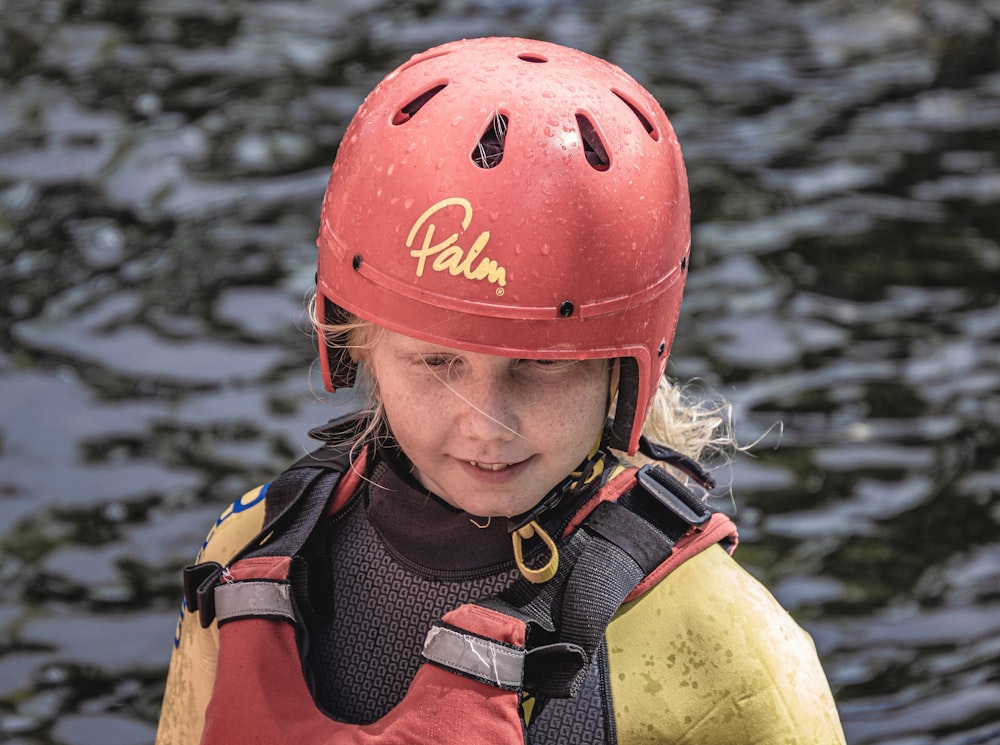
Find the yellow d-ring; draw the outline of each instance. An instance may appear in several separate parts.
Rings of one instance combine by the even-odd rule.
[[[554,541],[535,520],[517,530],[512,535],[513,548],[516,564],[522,575],[530,582],[537,584],[545,583],[554,577],[557,571],[559,562],[558,550]],[[548,562],[543,566],[536,569],[529,567],[524,563],[522,547],[522,541],[537,535],[546,545],[550,554]]]

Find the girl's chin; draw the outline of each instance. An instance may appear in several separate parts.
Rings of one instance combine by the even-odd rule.
[[[531,509],[532,506],[528,506],[521,510],[511,509],[509,505],[499,506],[471,504],[472,505],[458,505],[457,507],[471,516],[477,518],[489,519],[494,518],[507,520],[510,517],[521,514]]]
[[[508,499],[484,500],[480,498],[460,499],[445,499],[451,506],[478,518],[500,518],[505,519],[531,510],[541,498],[530,503],[524,502],[523,497],[518,499]]]

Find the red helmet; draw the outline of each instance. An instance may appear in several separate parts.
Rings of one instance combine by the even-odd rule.
[[[645,417],[664,369],[679,313],[690,241],[690,205],[681,151],[669,121],[653,96],[617,66],[579,51],[544,42],[512,38],[481,38],[448,43],[417,55],[388,75],[367,97],[345,132],[324,199],[318,243],[317,307],[327,322],[341,320],[343,310],[397,332],[451,348],[518,358],[621,358],[619,397],[610,444],[634,453]],[[321,340],[320,353],[327,389],[351,384],[354,368],[348,355],[331,340]]]

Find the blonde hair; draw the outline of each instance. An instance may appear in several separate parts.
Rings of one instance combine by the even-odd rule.
[[[728,459],[736,448],[731,429],[731,405],[708,394],[692,383],[684,384],[665,376],[660,379],[657,390],[642,428],[642,434],[650,440],[673,449],[697,461],[711,461],[719,458]],[[632,456],[622,455],[623,459],[638,464],[650,461],[640,453]]]
[[[649,439],[699,461],[728,457],[735,447],[730,428],[731,408],[729,404],[696,393],[695,386],[682,384],[662,376],[641,432]],[[350,315],[341,323],[325,323],[318,319],[314,299],[308,308],[314,328],[325,338],[343,340],[341,348],[358,364],[354,389],[358,393],[364,414],[351,435],[358,444],[389,433],[376,380],[367,365],[363,364],[365,352],[377,344],[384,330],[376,324]],[[639,454],[629,456],[619,453],[624,460],[638,464],[650,460]],[[615,411],[613,402],[609,414]]]

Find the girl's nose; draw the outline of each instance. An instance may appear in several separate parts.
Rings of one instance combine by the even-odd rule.
[[[468,437],[484,441],[508,442],[519,436],[518,428],[519,424],[517,395],[509,381],[509,370],[497,371],[491,370],[486,373],[477,375],[473,384],[468,386],[463,395],[465,407],[462,413],[461,432]]]

